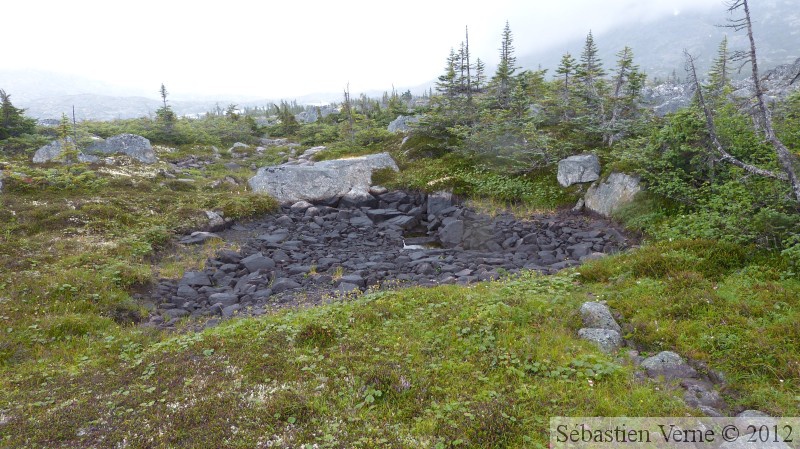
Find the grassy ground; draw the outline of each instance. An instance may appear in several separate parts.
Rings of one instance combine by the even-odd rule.
[[[210,208],[235,218],[267,213],[275,203],[224,183],[212,188],[213,182],[231,174],[241,182],[248,172],[226,169],[221,160],[206,171],[182,174],[195,182],[179,182],[151,173],[96,173],[81,166],[32,169],[17,161],[8,161],[6,173],[22,172],[6,178],[0,216],[0,447],[66,447],[312,447],[546,447],[549,416],[662,416],[691,414],[676,397],[678,392],[638,380],[623,356],[609,358],[575,336],[580,325],[578,309],[585,300],[603,299],[623,315],[627,336],[647,354],[670,348],[722,371],[731,385],[722,392],[737,409],[756,408],[779,416],[800,414],[800,327],[800,282],[781,257],[730,244],[696,241],[652,244],[634,252],[600,260],[554,277],[524,276],[475,286],[385,291],[312,309],[286,311],[262,318],[233,320],[201,333],[164,333],[134,325],[144,310],[131,297],[131,292],[157,275],[179,276],[182,269],[200,264],[213,246],[190,252],[165,251],[175,233],[194,229]],[[444,159],[386,178],[389,184],[418,186],[452,175],[472,188],[530,191],[521,209],[541,210],[571,203],[576,192],[560,193],[547,178],[513,179],[452,167]],[[184,149],[169,152],[172,157],[210,149]],[[277,148],[261,158],[279,160]]]

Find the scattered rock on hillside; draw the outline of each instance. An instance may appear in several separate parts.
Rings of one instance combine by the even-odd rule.
[[[591,182],[599,179],[601,169],[599,161],[596,155],[591,154],[571,156],[558,162],[558,166],[557,179],[560,185],[567,187],[574,184]]]
[[[309,161],[306,165],[283,165],[261,168],[248,182],[253,191],[269,194],[282,203],[293,203],[303,200],[314,202],[337,200],[357,188],[368,192],[371,182],[371,175],[374,170],[389,168],[395,171],[399,170],[395,162],[387,152],[354,158],[333,160],[314,163]]]
[[[389,123],[387,130],[390,132],[406,132],[410,130],[410,126],[408,125],[414,124],[419,122],[420,118],[416,116],[409,116],[399,115],[396,119]]]
[[[638,177],[633,176],[621,173],[613,173],[606,179],[599,183],[595,183],[590,187],[585,196],[585,208],[591,211],[607,217],[622,206],[632,201],[637,193],[642,191]]]

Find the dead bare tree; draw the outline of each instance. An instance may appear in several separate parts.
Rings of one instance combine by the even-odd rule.
[[[800,183],[794,165],[794,159],[792,154],[784,144],[776,137],[773,126],[771,113],[766,104],[758,68],[755,40],[753,35],[751,17],[747,0],[729,0],[727,10],[731,13],[743,12],[743,16],[735,19],[730,19],[727,26],[736,31],[746,30],[749,43],[749,50],[738,51],[733,54],[733,60],[742,61],[743,66],[749,63],[752,69],[751,80],[753,84],[756,116],[761,125],[766,140],[774,148],[779,163],[786,176],[778,179],[785,179],[789,181],[796,201],[800,203]]]
[[[772,172],[741,161],[726,151],[724,147],[719,139],[711,110],[706,102],[698,79],[693,56],[684,49],[684,54],[686,58],[687,70],[690,81],[694,84],[698,102],[703,111],[706,121],[706,127],[712,144],[720,155],[720,160],[731,164],[741,168],[749,173],[781,180],[789,180],[785,174]]]

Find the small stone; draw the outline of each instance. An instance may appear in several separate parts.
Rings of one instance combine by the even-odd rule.
[[[598,346],[603,352],[610,354],[618,350],[622,345],[622,340],[620,335],[617,331],[606,329],[588,328],[584,328],[579,330],[578,334],[580,338],[591,342]]]
[[[641,366],[646,370],[649,377],[654,378],[662,377],[666,380],[697,378],[697,372],[684,361],[682,357],[676,353],[671,351],[664,351],[656,355],[648,358],[643,361]]]
[[[621,328],[612,315],[608,307],[604,304],[597,302],[586,302],[581,307],[580,311],[583,323],[585,327],[589,328],[606,329],[615,331],[620,334]]]
[[[275,268],[275,261],[265,256],[261,253],[256,253],[241,260],[241,264],[245,266],[249,272],[253,273],[263,269],[270,270]]]

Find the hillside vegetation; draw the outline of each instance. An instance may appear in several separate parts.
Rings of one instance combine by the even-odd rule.
[[[450,53],[436,91],[422,97],[392,92],[379,99],[346,97],[334,113],[305,124],[294,115],[313,110],[286,103],[264,110],[240,111],[234,108],[197,119],[176,117],[166,99],[154,118],[71,124],[66,118],[58,128],[36,127],[3,91],[4,122],[1,134],[0,281],[0,446],[13,448],[74,447],[200,448],[235,447],[547,448],[549,418],[555,416],[680,416],[698,414],[681,400],[682,389],[642,378],[626,352],[633,349],[646,356],[670,349],[725,378],[720,391],[733,414],[753,408],[778,417],[800,415],[800,208],[788,181],[755,175],[722,159],[712,145],[700,102],[666,117],[655,117],[638,101],[646,78],[636,67],[632,49],[622,49],[614,68],[606,72],[590,34],[578,60],[566,54],[557,74],[517,69],[509,26],[502,33],[500,68],[490,77],[465,44]],[[285,310],[257,318],[233,318],[208,329],[188,317],[169,332],[139,325],[151,311],[138,295],[160,278],[177,279],[229,244],[216,240],[194,248],[176,244],[176,237],[204,227],[209,210],[234,220],[257,219],[279,207],[272,198],[246,191],[252,166],[274,165],[317,144],[327,147],[316,159],[389,151],[402,171],[376,174],[374,181],[390,188],[426,191],[453,190],[475,208],[489,212],[512,210],[519,216],[568,208],[583,194],[584,187],[561,188],[554,179],[558,159],[590,151],[601,157],[604,175],[616,171],[638,174],[647,190],[614,217],[643,238],[641,247],[549,276],[524,271],[477,285],[383,289],[313,307]],[[748,109],[731,96],[726,69],[727,50],[723,47],[703,87],[720,142],[738,160],[778,173],[783,168]],[[95,136],[107,137],[124,132],[142,135],[154,142],[158,165],[30,164],[33,151],[51,140],[73,138],[80,145]],[[609,356],[577,336],[584,301],[604,301],[615,311],[632,346]],[[800,145],[800,94],[795,93],[772,107],[775,132],[796,159]],[[421,120],[406,134],[389,133],[385,127],[399,115],[418,115]],[[202,169],[180,165],[203,160]],[[237,141],[250,146],[227,151]],[[272,145],[256,151],[266,137]]]

